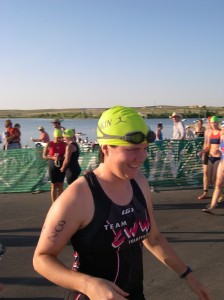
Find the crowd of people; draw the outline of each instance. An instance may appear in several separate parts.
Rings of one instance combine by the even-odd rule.
[[[202,210],[203,212],[213,214],[218,203],[222,201],[224,197],[222,193],[222,189],[224,185],[224,121],[220,122],[219,118],[216,116],[209,116],[207,119],[207,128],[203,125],[203,120],[199,119],[195,126],[194,131],[191,130],[191,126],[186,126],[185,128],[183,121],[181,121],[181,114],[174,112],[170,117],[173,121],[173,140],[181,140],[199,138],[204,138],[203,148],[199,153],[198,151],[198,156],[202,156],[203,178],[203,192],[199,197],[198,195],[198,200],[208,199],[208,190],[209,186],[212,186],[213,192],[211,203],[209,204]]]
[[[203,123],[202,119],[197,120],[195,125],[189,125],[185,126],[184,122],[181,120],[182,116],[181,114],[177,112],[173,112],[171,116],[168,117],[173,120],[173,130],[172,139],[175,140],[188,140],[193,139],[199,137],[204,137],[204,134],[206,129]],[[163,135],[162,131],[163,127],[163,125],[161,122],[157,124],[156,135],[156,140],[159,141],[163,140]]]
[[[62,193],[65,179],[66,178],[68,184],[70,184],[77,179],[81,172],[81,168],[78,161],[80,153],[79,146],[76,142],[75,129],[67,129],[61,125],[61,121],[59,119],[55,119],[51,122],[53,126],[53,140],[50,139],[50,135],[46,131],[43,126],[39,126],[38,129],[40,132],[39,138],[31,138],[32,141],[38,143],[43,143],[44,147],[43,154],[43,158],[49,161],[48,165],[50,181],[51,181],[51,196],[52,204],[61,193]],[[8,119],[5,122],[5,130],[4,130],[1,142],[3,142],[3,150],[21,149],[21,137],[20,124],[17,123],[13,125],[12,121]]]
[[[81,176],[81,168],[78,161],[80,153],[74,130],[64,128],[58,119],[53,120],[53,140],[41,125],[39,129],[41,137],[31,140],[45,143],[42,157],[48,161],[48,167],[51,184],[51,198],[52,204],[46,218],[40,238],[34,254],[33,261],[34,269],[49,280],[67,289],[68,293],[67,300],[74,299],[92,300],[105,299],[115,299],[144,300],[143,275],[143,261],[142,250],[144,245],[156,258],[185,279],[189,286],[200,300],[211,300],[210,296],[207,290],[194,275],[191,268],[184,263],[158,229],[154,216],[150,188],[147,180],[141,172],[140,167],[144,162],[147,155],[146,149],[151,142],[163,140],[163,124],[159,122],[155,134],[150,129],[143,118],[132,108],[121,106],[116,106],[104,112],[98,122],[97,135],[99,146],[99,166]],[[203,149],[197,154],[203,157],[203,194],[198,197],[199,201],[208,197],[208,187],[212,184],[214,190],[211,202],[202,212],[213,214],[219,200],[224,182],[224,122],[220,122],[216,116],[208,117],[206,129],[202,120],[198,120],[193,131],[181,119],[181,114],[174,112],[170,117],[173,121],[173,140],[180,140],[192,139],[197,137],[204,138]],[[4,144],[4,150],[21,149],[21,133],[19,124],[14,125],[8,119],[5,123]],[[60,254],[70,239],[75,255],[75,263],[71,269],[67,268],[60,259]],[[64,181],[66,177],[68,186],[64,191]],[[118,227],[113,226],[120,223]]]
[[[52,186],[51,189],[51,198],[53,203],[63,190],[63,185],[65,177],[69,185],[76,179],[77,179],[81,172],[81,168],[78,162],[79,156],[80,155],[79,144],[76,140],[75,132],[72,128],[66,130],[59,119],[55,119],[51,122],[54,130],[52,142],[50,136],[43,126],[38,127],[40,134],[39,138],[31,138],[34,143],[43,143],[45,146],[43,154],[43,158],[49,160],[49,173]],[[208,194],[209,186],[215,188],[218,178],[216,182],[217,173],[221,173],[222,168],[221,168],[223,157],[223,148],[222,143],[223,129],[223,122],[220,127],[219,117],[213,116],[207,117],[207,122],[205,127],[202,119],[197,120],[195,126],[191,125],[185,126],[181,114],[177,112],[173,112],[169,118],[173,120],[173,131],[172,140],[187,140],[197,138],[203,138],[204,142],[202,151],[197,154],[202,157],[203,175],[203,193],[198,198],[198,200],[208,199]],[[11,120],[5,120],[5,128],[2,139],[3,146],[3,150],[17,149],[21,149],[21,135],[20,124],[17,123],[13,125]],[[224,196],[221,191],[222,181],[223,180],[219,179],[219,190],[217,187],[215,193],[219,195],[217,200],[213,200],[211,204],[202,211],[212,213],[217,205],[217,202],[222,200]],[[156,137],[156,141],[163,141],[163,123],[158,123],[155,133]],[[61,147],[60,156],[54,148],[55,144]]]
[[[81,173],[81,168],[79,162],[80,151],[78,143],[76,142],[75,129],[67,129],[61,125],[60,119],[56,119],[52,121],[54,129],[52,142],[50,139],[47,141],[43,151],[43,158],[48,160],[48,165],[49,175],[51,183],[51,199],[52,203],[60,196],[64,189],[64,183],[65,177],[68,184],[69,185],[78,178]]]
[[[177,140],[187,140],[196,138],[200,137],[204,137],[204,134],[206,129],[204,125],[203,124],[203,120],[201,119],[197,120],[195,125],[189,125],[185,126],[184,122],[181,120],[182,116],[181,114],[177,112],[173,112],[173,114],[169,118],[173,120],[173,134],[172,139]]]
[[[4,125],[5,129],[0,137],[0,141],[3,145],[3,150],[18,149],[22,148],[21,141],[21,127],[19,123],[15,123],[14,126],[10,119],[6,120]],[[31,138],[32,141],[36,143],[47,143],[50,141],[50,137],[49,133],[45,130],[43,126],[39,126],[38,129],[40,131],[40,135],[39,138]],[[52,123],[54,128],[57,129],[64,131],[65,129],[66,128],[61,125],[61,121],[59,119],[55,119],[50,123]]]

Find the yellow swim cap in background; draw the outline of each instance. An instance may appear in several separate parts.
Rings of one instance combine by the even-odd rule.
[[[62,131],[59,129],[55,129],[53,135],[55,137],[62,137]]]
[[[72,129],[66,129],[65,131],[64,129],[63,136],[69,138],[73,138],[75,134],[74,130]]]
[[[124,136],[129,133],[136,132],[141,132],[146,136],[150,130],[148,126],[142,116],[134,109],[129,107],[119,106],[115,106],[103,112],[98,122],[97,134],[97,138],[100,145],[109,144],[107,145],[122,146],[129,146],[134,145],[127,141],[123,140],[119,138],[109,137],[110,136]],[[145,138],[142,143],[147,142]]]

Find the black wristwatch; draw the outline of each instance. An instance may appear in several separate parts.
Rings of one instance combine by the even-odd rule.
[[[189,273],[193,272],[191,268],[188,266],[187,267],[187,268],[185,272],[180,275],[181,280],[182,279],[186,278],[186,277]]]

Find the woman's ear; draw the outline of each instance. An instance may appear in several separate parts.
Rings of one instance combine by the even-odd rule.
[[[109,151],[108,146],[109,145],[103,145],[102,144],[101,149],[104,154],[104,155],[108,156]]]

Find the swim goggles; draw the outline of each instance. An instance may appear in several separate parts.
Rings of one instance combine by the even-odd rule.
[[[104,136],[100,137],[96,137],[99,139],[118,139],[123,140],[129,143],[134,144],[141,144],[145,139],[148,143],[152,143],[155,141],[156,137],[155,133],[153,131],[149,130],[146,136],[145,134],[144,134],[140,131],[130,132],[123,136],[115,135],[109,135],[102,132],[98,126],[98,129],[102,134]]]

